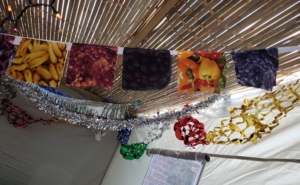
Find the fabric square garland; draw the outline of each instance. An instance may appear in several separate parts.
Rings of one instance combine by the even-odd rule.
[[[68,65],[66,85],[69,86],[83,87],[88,86],[97,86],[106,89],[111,89],[113,86],[113,82],[115,73],[115,69],[117,57],[117,46],[104,46],[98,45],[82,44],[76,43],[72,45],[70,54],[69,67]]]
[[[18,80],[45,86],[50,86],[56,88],[59,86],[63,71],[67,52],[66,48],[67,44],[63,43],[46,41],[33,39],[23,38],[18,48],[14,59],[12,60],[12,64],[9,68],[6,74],[9,76]]]
[[[125,90],[135,90],[139,91],[148,90],[159,90],[165,88],[169,83],[171,79],[172,69],[171,71],[172,58],[170,54],[170,51],[166,50],[158,50],[135,48],[124,48],[123,59],[123,67],[122,88]]]
[[[178,92],[191,92],[200,91],[207,92],[220,93],[221,89],[224,89],[226,85],[226,76],[227,70],[225,53],[221,52],[217,52],[195,51],[178,51]]]
[[[279,63],[278,50],[277,48],[270,48],[266,49],[257,50],[243,51],[235,51],[231,53],[234,61],[237,80],[239,85],[245,86],[259,88],[267,90],[272,91],[273,86],[276,86],[276,77]]]
[[[11,36],[0,34],[0,78],[2,78],[5,74],[8,68],[9,64],[9,60],[11,56],[13,53],[13,46],[12,44],[14,40],[14,38],[15,37]]]

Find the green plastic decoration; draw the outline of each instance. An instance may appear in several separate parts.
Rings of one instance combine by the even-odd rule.
[[[120,152],[124,159],[128,160],[139,159],[144,153],[148,145],[142,142],[141,143],[125,144],[121,145],[121,147]]]

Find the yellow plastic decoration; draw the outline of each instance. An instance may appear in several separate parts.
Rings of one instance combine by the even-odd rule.
[[[216,144],[228,145],[229,144],[242,144],[246,143],[250,141],[256,145],[258,138],[262,138],[263,134],[270,134],[272,130],[279,125],[279,120],[285,117],[287,113],[293,109],[295,105],[299,103],[300,95],[300,80],[298,80],[294,83],[286,86],[276,91],[269,93],[268,91],[265,95],[249,100],[245,99],[244,104],[240,107],[230,108],[230,118],[225,119],[221,121],[221,127],[215,127],[213,131],[209,131],[206,136],[206,140],[211,143]]]

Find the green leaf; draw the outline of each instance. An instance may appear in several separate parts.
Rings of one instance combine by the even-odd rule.
[[[222,75],[220,79],[219,79],[217,84],[217,88],[224,89],[226,85],[226,76],[224,76]]]
[[[222,73],[223,74],[221,75],[226,77],[227,73],[227,64],[226,64],[223,69]]]

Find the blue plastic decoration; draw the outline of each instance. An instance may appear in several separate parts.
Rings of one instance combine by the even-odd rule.
[[[129,137],[131,134],[131,130],[125,129],[121,129],[123,130],[118,131],[118,134],[117,139],[120,144],[127,144],[129,139]]]
[[[44,86],[40,85],[38,86],[46,90],[47,90],[52,93],[65,97],[71,97],[68,95],[63,93],[57,89],[49,86]]]

